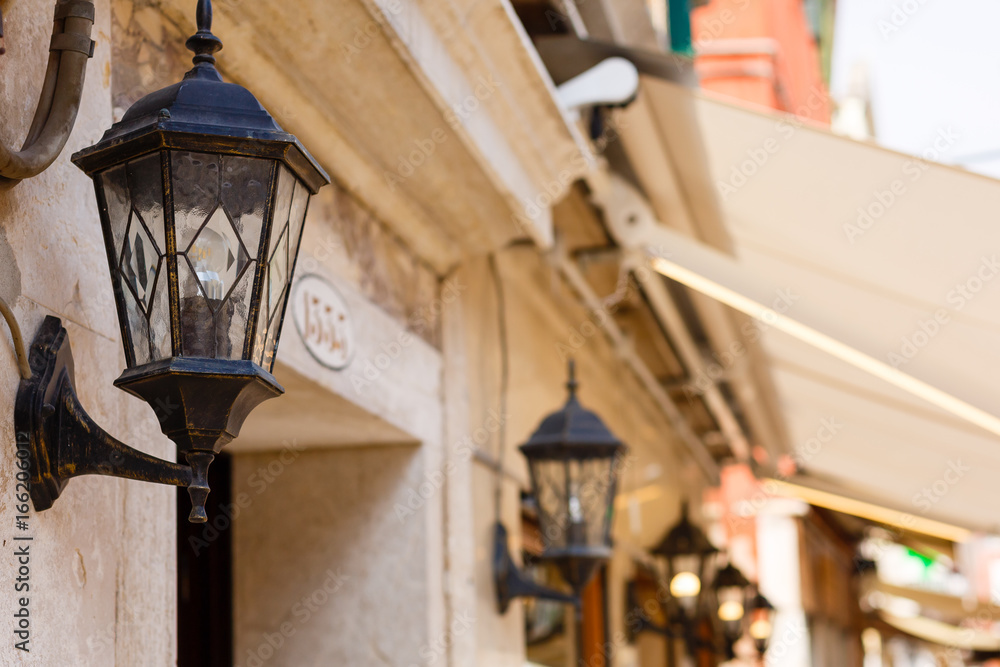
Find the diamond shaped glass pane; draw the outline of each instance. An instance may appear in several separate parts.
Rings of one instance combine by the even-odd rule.
[[[296,178],[296,182],[289,215],[289,267],[294,268],[303,229],[303,225],[306,214],[310,191]]]
[[[174,192],[174,219],[178,251],[188,247],[207,218],[217,206],[221,191],[221,157],[217,155],[182,151],[171,151],[171,169]]]
[[[591,458],[580,461],[570,461],[572,479],[570,503],[571,515],[574,505],[578,507],[579,517],[586,525],[586,533],[583,537],[587,545],[596,546],[604,544],[606,532],[610,522],[609,497],[613,492],[612,458]]]
[[[295,186],[297,180],[287,168],[282,165],[279,168],[277,183],[277,189],[272,227],[272,238],[276,238],[277,230],[282,229],[289,219],[289,215]]]
[[[559,548],[564,546],[568,521],[566,510],[566,487],[567,471],[563,461],[555,460],[536,460],[531,463],[531,467],[535,490],[535,497],[538,507],[541,533],[546,548]]]
[[[150,353],[152,361],[168,358],[172,356],[172,347],[170,313],[169,284],[166,271],[161,271],[157,279],[153,300],[150,311],[148,332],[150,341]]]
[[[128,284],[128,279],[121,275],[121,287],[126,315],[126,325],[127,333],[131,342],[134,356],[134,365],[148,364],[151,359],[149,341],[148,323],[142,308],[134,297]]]
[[[266,370],[270,370],[262,363],[267,342],[268,326],[269,321],[267,304],[262,302],[258,312],[257,323],[255,329],[253,344],[252,360]],[[265,284],[268,278],[265,275]]]
[[[252,263],[251,268],[243,272],[222,308],[216,312],[218,337],[216,353],[217,358],[239,359],[243,358],[245,338],[247,334],[250,303],[256,263]]]
[[[222,162],[221,202],[232,218],[234,226],[242,239],[251,259],[257,259],[267,200],[274,162],[270,160],[257,159],[234,156],[224,156]]]
[[[128,163],[127,174],[133,209],[139,213],[161,254],[166,252],[164,239],[163,196],[163,178],[160,153],[154,153]]]
[[[120,257],[121,249],[131,211],[131,202],[127,182],[125,166],[120,165],[102,172],[99,176],[99,180],[107,207],[107,223],[110,228],[111,236],[114,246],[112,254],[116,260]]]
[[[130,220],[122,253],[120,270],[142,308],[144,313],[148,311],[152,296],[159,259],[158,251],[140,217],[133,212]]]
[[[287,295],[287,290],[280,295],[278,302],[279,303],[271,317],[270,323],[268,327],[267,338],[265,343],[263,359],[261,365],[266,370],[271,371],[276,357],[276,351],[278,343],[278,338],[282,323],[282,310],[281,305]]]
[[[214,332],[215,324],[214,315],[195,275],[194,271],[184,256],[180,255],[178,259],[178,283],[180,295],[180,315],[182,352],[185,356],[214,358],[216,349]]]
[[[274,246],[268,269],[268,314],[272,316],[281,304],[281,295],[285,288],[288,280],[288,230],[286,228],[281,230],[280,236]]]
[[[238,279],[249,262],[249,256],[224,208],[220,205],[211,215],[205,225],[198,233],[186,253],[212,309],[218,308]]]

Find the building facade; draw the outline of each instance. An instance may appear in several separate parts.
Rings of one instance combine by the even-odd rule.
[[[690,498],[699,523],[704,489],[719,486],[724,464],[755,470],[791,451],[753,320],[654,272],[630,228],[661,225],[723,252],[732,251],[689,91],[695,79],[694,65],[665,51],[642,1],[564,3],[494,0],[449,4],[384,0],[299,0],[290,3],[217,0],[213,28],[226,47],[218,54],[221,75],[250,89],[283,127],[297,136],[333,178],[311,201],[274,371],[287,394],[256,409],[215,469],[208,524],[186,525],[187,493],[168,487],[95,475],[73,479],[51,510],[27,513],[27,528],[19,528],[15,446],[1,452],[6,583],[0,613],[16,631],[25,608],[30,622],[0,648],[2,665],[314,665],[494,667],[572,664],[576,632],[582,631],[585,664],[653,667],[668,664],[664,638],[637,630],[629,586],[661,568],[650,553]],[[114,436],[160,458],[176,456],[151,410],[112,386],[125,364],[92,184],[68,159],[73,152],[94,143],[138,98],[178,80],[191,65],[183,40],[195,31],[193,0],[96,0],[92,59],[70,141],[50,168],[0,191],[0,298],[10,305],[29,344],[47,314],[61,318],[73,343],[78,395],[90,415]],[[504,614],[496,608],[493,537],[498,520],[510,529],[514,558],[542,581],[526,465],[517,448],[564,399],[568,360],[577,362],[580,398],[628,447],[615,506],[614,555],[584,594],[582,630],[572,627],[567,610],[518,601]],[[29,129],[45,70],[53,3],[26,0],[3,6],[6,53],[0,57],[0,141],[17,147]],[[636,65],[636,92],[625,102],[567,105],[559,87],[609,56],[623,53]],[[4,344],[0,436],[16,443],[12,412],[18,388],[17,356]],[[19,595],[19,542],[30,539],[30,586]],[[775,531],[789,527],[779,510]]]

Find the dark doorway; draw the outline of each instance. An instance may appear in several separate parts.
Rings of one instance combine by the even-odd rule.
[[[216,667],[233,664],[233,616],[231,478],[231,456],[220,453],[209,468],[209,483],[211,490],[205,507],[210,521],[204,524],[192,524],[186,520],[191,506],[187,490],[181,487],[177,492],[178,667]]]

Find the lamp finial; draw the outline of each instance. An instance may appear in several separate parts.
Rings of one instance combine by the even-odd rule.
[[[576,366],[574,358],[570,358],[568,361],[568,378],[566,386],[571,398],[575,397],[577,388],[579,387],[576,377]]]
[[[186,47],[196,54],[193,59],[195,65],[206,63],[214,67],[216,61],[213,54],[217,52],[223,48],[222,41],[211,32],[213,14],[211,0],[198,0],[196,14],[197,32],[186,40]]]

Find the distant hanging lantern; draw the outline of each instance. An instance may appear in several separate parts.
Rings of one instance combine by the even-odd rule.
[[[717,606],[716,613],[727,641],[734,642],[742,635],[746,600],[750,582],[733,564],[729,563],[717,572],[713,585]]]
[[[709,558],[718,552],[701,530],[690,521],[688,514],[688,506],[686,502],[682,504],[681,519],[668,532],[662,541],[651,551],[665,559],[668,572],[667,578],[670,595],[677,600],[684,612],[691,614],[697,610],[701,597],[702,587],[705,576],[705,568]]]
[[[758,591],[751,600],[748,606],[749,621],[748,632],[755,643],[757,649],[762,656],[766,651],[773,631],[775,609],[765,596]]]
[[[566,580],[577,590],[581,590],[600,563],[610,558],[612,551],[611,532],[618,473],[618,462],[627,449],[609,430],[597,415],[581,406],[576,395],[575,365],[571,360],[569,365],[568,400],[560,410],[547,416],[525,444],[519,448],[528,461],[544,547],[543,558],[557,564]]]

